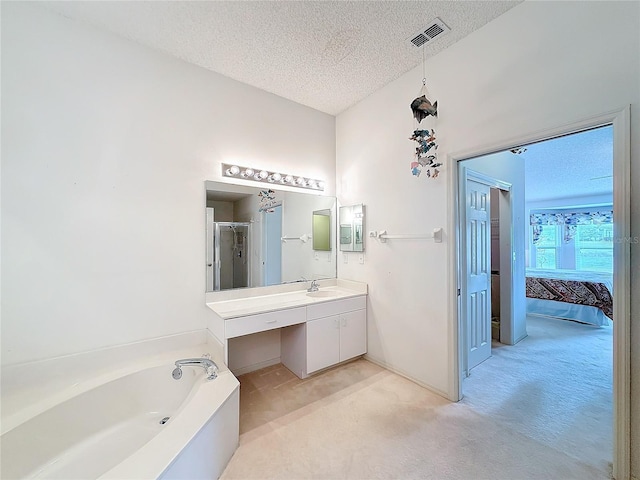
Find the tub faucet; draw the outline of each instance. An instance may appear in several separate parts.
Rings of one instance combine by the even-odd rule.
[[[319,290],[319,286],[317,282],[317,280],[312,280],[310,287],[306,290],[309,292],[315,292]]]
[[[207,376],[207,380],[212,380],[217,378],[218,372],[218,368],[214,361],[208,358],[202,357],[204,358],[192,358],[177,360],[175,363],[176,368],[173,370],[172,375],[174,379],[179,380],[182,376],[182,366],[197,366],[203,368],[206,372]]]

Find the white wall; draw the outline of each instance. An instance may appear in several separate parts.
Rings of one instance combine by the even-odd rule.
[[[234,217],[234,203],[225,201],[207,201],[205,206],[214,208],[214,222],[228,222],[233,221]]]
[[[640,2],[524,2],[426,62],[428,88],[440,107],[437,128],[440,158],[465,152],[482,152],[486,147],[578,121],[631,104],[632,206],[632,235],[640,239],[640,69]],[[429,232],[433,227],[448,225],[449,176],[456,174],[453,165],[445,165],[440,179],[412,178],[409,169],[414,147],[408,139],[414,126],[408,106],[420,89],[423,68],[419,66],[337,117],[337,175],[338,197],[340,204],[364,203],[367,208],[367,230],[387,229],[391,233]],[[367,241],[365,265],[339,263],[339,278],[367,281],[370,288],[369,355],[439,391],[452,391],[446,373],[451,368],[449,347],[446,341],[453,314],[448,307],[448,259],[456,254],[446,231],[443,244],[414,241],[379,243]],[[640,376],[640,245],[632,243],[632,376]],[[632,416],[634,474],[640,477],[640,414]],[[632,411],[640,413],[640,381],[633,383]],[[597,32],[605,32],[597,41],[587,41]]]
[[[557,208],[576,207],[598,205],[613,205],[613,194],[608,194],[606,195],[593,195],[565,198],[567,197],[535,201],[525,203],[525,207],[527,215],[533,210],[540,209]]]
[[[205,179],[219,180],[221,161],[274,169],[327,180],[327,195],[334,195],[335,161],[335,118],[313,110],[24,3],[2,1],[2,365],[6,365],[204,328],[210,311],[205,308],[204,232]],[[305,163],[300,162],[300,151],[305,151]]]
[[[235,375],[239,375],[275,364],[280,363],[281,345],[280,329],[276,329],[249,335],[229,339],[228,360],[228,367]]]

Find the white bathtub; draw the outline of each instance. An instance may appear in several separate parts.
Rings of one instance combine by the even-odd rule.
[[[239,383],[230,371],[222,371],[215,380],[206,380],[203,369],[183,367],[183,378],[175,381],[171,375],[174,365],[167,363],[124,374],[116,379],[106,375],[107,382],[99,383],[99,379],[80,385],[13,417],[2,429],[1,444],[1,477],[6,480],[22,478],[95,479],[218,478],[238,445]],[[47,402],[50,407],[38,413]]]

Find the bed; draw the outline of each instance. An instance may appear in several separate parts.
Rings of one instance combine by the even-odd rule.
[[[526,290],[527,314],[548,316],[561,318],[599,326],[609,325],[613,318],[613,281],[612,274],[600,272],[591,272],[568,270],[556,270],[526,269]]]

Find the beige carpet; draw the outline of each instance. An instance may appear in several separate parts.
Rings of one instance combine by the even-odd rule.
[[[406,379],[364,360],[359,360],[301,381],[279,364],[241,377],[241,430],[240,445],[223,474],[222,479],[517,479],[606,479],[609,474],[604,470],[563,452],[491,415],[469,402],[451,403]],[[472,378],[481,376],[474,371]]]
[[[529,316],[526,321],[529,336],[515,346],[507,346],[493,342],[492,357],[474,369],[462,385],[465,398],[461,401],[478,413],[489,416],[506,427],[570,455],[605,472],[611,471],[611,463],[613,456],[613,348],[612,327],[598,327],[545,317]]]

